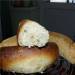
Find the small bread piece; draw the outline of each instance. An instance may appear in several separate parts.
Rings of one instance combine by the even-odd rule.
[[[16,35],[13,36],[4,40],[0,43],[0,49],[2,47],[13,46],[17,46],[18,44],[17,43],[17,39]]]
[[[19,45],[24,47],[25,46],[31,47],[35,46],[42,47],[46,45],[48,43],[49,39],[49,31],[44,27],[35,21],[29,20],[22,20],[21,22],[20,20],[18,31],[18,43]]]
[[[33,73],[42,72],[50,66],[55,62],[59,55],[59,53],[57,45],[54,43],[48,43],[46,46],[41,48],[35,47],[30,48],[26,47],[17,46],[7,47],[2,47],[1,50],[3,51],[0,51],[0,68],[3,70],[10,72],[25,73],[26,74]]]
[[[72,39],[67,36],[60,33],[54,32],[50,32],[50,37],[49,41],[52,42],[56,43],[58,45],[59,49],[59,54],[69,61],[70,63],[75,64],[75,44]]]

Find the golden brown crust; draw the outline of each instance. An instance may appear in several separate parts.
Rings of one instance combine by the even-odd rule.
[[[28,19],[24,19],[19,22],[19,26],[17,32],[17,37],[16,41],[18,46],[19,46],[18,41],[18,36],[20,31],[21,33],[22,27],[27,21],[30,21]]]
[[[21,29],[24,24],[28,22],[26,21],[31,21],[26,19],[25,20],[21,20],[19,23],[19,25],[17,33],[17,38],[19,33],[20,31],[21,33]]]
[[[0,49],[2,47],[13,46],[17,46],[17,39],[16,35],[13,36],[4,40],[0,43]]]
[[[0,49],[2,47],[2,43],[0,43]]]
[[[0,64],[0,68],[4,70],[10,70],[12,68],[11,65],[16,64],[19,62],[23,61],[24,59],[25,61],[28,60],[33,59],[31,58],[38,59],[35,57],[39,57],[40,59],[40,55],[42,57],[48,57],[46,58],[50,61],[51,59],[53,63],[57,58],[59,54],[57,45],[54,43],[49,43],[48,45],[42,48],[35,47],[31,48],[26,47],[14,46],[10,47],[12,46],[8,47],[2,47],[0,53],[0,61],[1,59]]]
[[[19,26],[25,25],[23,24],[29,20],[27,20],[25,19],[24,21],[24,19],[19,22]]]
[[[57,44],[59,48],[59,52],[61,56],[62,56],[66,59],[73,64],[75,64],[75,44],[72,39],[67,36],[60,33],[54,32],[50,32],[50,37],[49,41],[52,42],[56,43]]]

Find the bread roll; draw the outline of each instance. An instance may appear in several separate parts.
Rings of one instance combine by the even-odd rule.
[[[46,45],[49,40],[49,33],[47,29],[38,23],[34,21],[30,20],[22,20],[21,22],[20,20],[18,31],[18,43],[19,45],[24,47],[25,46],[31,47],[34,46],[42,47]]]
[[[54,32],[50,32],[50,37],[49,41],[52,42],[56,43],[57,44],[59,48],[59,52],[61,56],[68,60],[70,63],[75,64],[75,44],[72,39],[67,36],[60,33]]]
[[[10,72],[24,73],[27,74],[32,73],[41,72],[48,68],[50,65],[51,67],[51,63],[52,65],[58,57],[59,54],[57,45],[54,43],[48,43],[46,46],[41,48],[35,47],[30,48],[26,47],[14,46],[6,47],[2,47],[0,53],[0,69]]]

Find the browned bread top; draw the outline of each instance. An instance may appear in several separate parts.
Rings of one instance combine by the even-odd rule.
[[[56,60],[59,54],[57,45],[54,43],[48,43],[48,45],[44,47],[41,48],[35,47],[30,48],[26,47],[14,46],[10,47],[12,46],[8,47],[2,47],[0,53],[0,68],[7,71],[13,71],[21,73],[30,73],[41,72],[47,68],[51,64]]]
[[[59,49],[59,54],[69,61],[70,63],[75,64],[75,42],[69,37],[63,34],[56,32],[50,32],[50,37],[49,41],[52,42],[56,43],[58,45]]]

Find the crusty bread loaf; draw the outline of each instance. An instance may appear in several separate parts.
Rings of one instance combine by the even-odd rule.
[[[59,48],[59,52],[61,56],[62,56],[70,62],[70,63],[75,64],[75,44],[72,39],[67,36],[60,33],[54,32],[50,32],[50,40],[48,41],[53,42],[57,44]]]
[[[49,41],[51,42],[55,42],[58,46],[59,48],[59,52],[61,56],[62,56],[70,62],[70,63],[75,64],[75,44],[72,39],[65,35],[57,32],[50,32],[50,37]],[[16,42],[17,44],[17,41],[14,36],[13,40],[15,41],[13,41],[15,46],[16,44],[17,46]],[[6,44],[6,46],[9,46],[9,44]],[[10,45],[12,45],[11,41],[10,43]],[[12,41],[10,39],[8,40]],[[16,36],[16,35],[15,34],[15,36]],[[7,42],[8,42],[8,41],[7,40]],[[3,44],[3,46],[4,46],[4,45]]]
[[[41,48],[35,47],[30,48],[26,47],[14,46],[6,47],[2,47],[0,53],[0,68],[6,71],[8,71],[20,73],[32,73],[41,72],[48,68],[50,65],[51,67],[51,63],[52,65],[58,57],[59,53],[57,45],[54,43],[48,43],[46,46]]]
[[[19,24],[17,37],[18,39],[17,38],[18,42],[19,45],[24,47],[25,46],[31,47],[34,46],[42,47],[46,45],[49,40],[49,32],[45,27],[41,25],[37,22],[32,20],[22,20],[22,22],[21,20]]]

